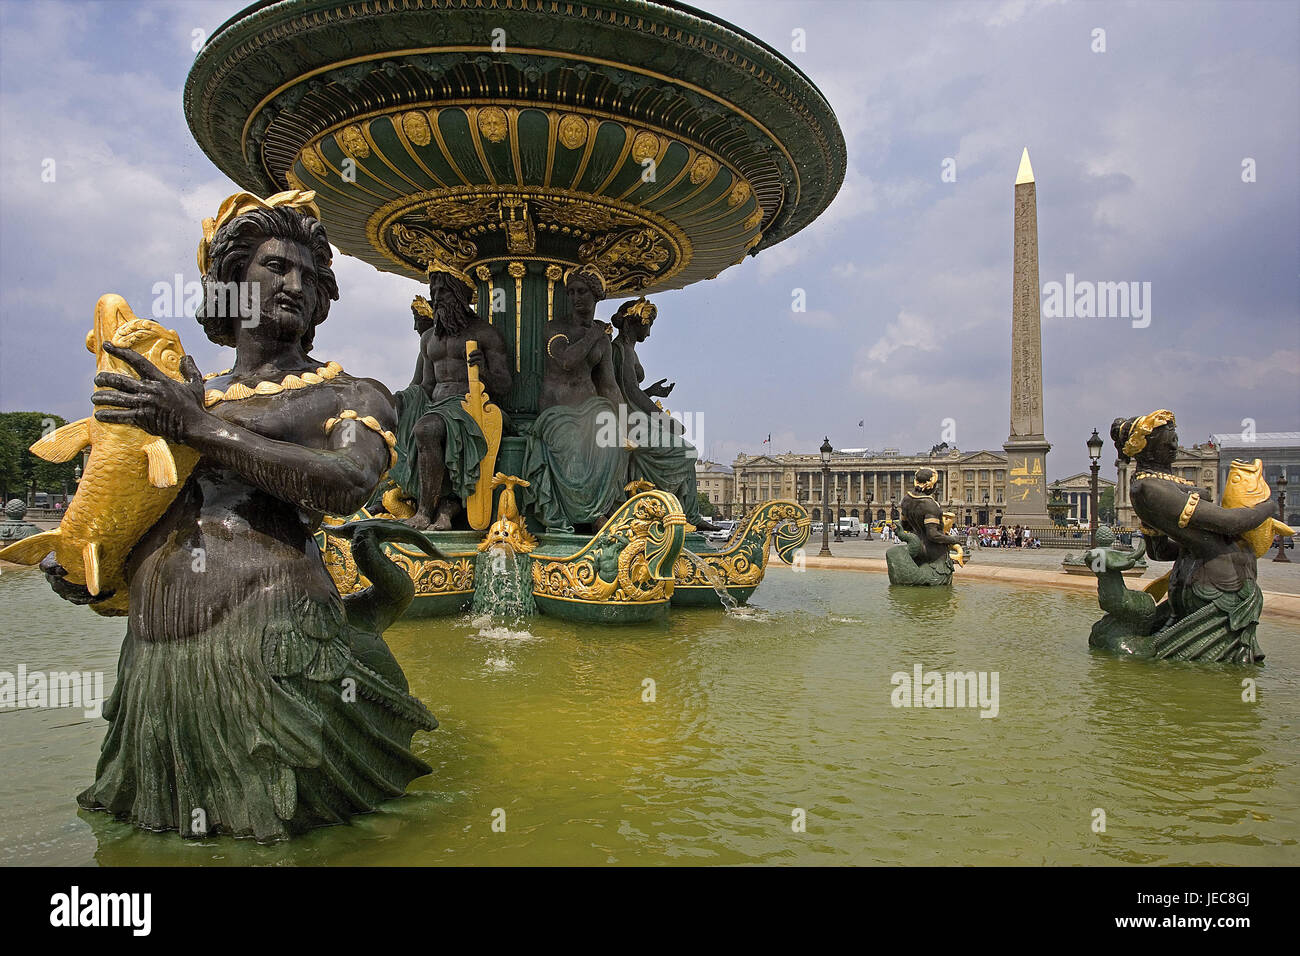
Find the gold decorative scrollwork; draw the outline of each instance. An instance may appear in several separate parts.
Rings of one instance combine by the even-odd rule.
[[[811,521],[805,509],[796,502],[784,498],[766,502],[756,508],[741,531],[734,535],[727,547],[717,552],[702,552],[697,554],[708,570],[684,557],[678,558],[674,566],[676,587],[712,587],[710,577],[720,579],[728,587],[756,587],[763,579],[769,556],[769,539],[775,545],[779,558],[790,564],[795,552],[806,543],[811,529]]]
[[[587,546],[573,556],[556,559],[534,556],[532,567],[534,591],[537,596],[586,602],[633,604],[663,602],[671,596],[673,585],[672,569],[681,551],[687,522],[679,501],[671,493],[655,490],[638,495],[626,501]]]

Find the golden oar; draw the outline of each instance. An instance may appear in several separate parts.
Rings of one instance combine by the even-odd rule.
[[[502,435],[502,414],[499,408],[488,400],[486,389],[479,379],[479,371],[476,365],[468,364],[469,391],[461,405],[479,426],[487,442],[487,452],[480,464],[480,477],[473,493],[465,503],[468,522],[473,530],[484,530],[489,526],[491,519],[493,486],[492,478]],[[479,348],[477,341],[469,339],[466,343],[466,357]]]

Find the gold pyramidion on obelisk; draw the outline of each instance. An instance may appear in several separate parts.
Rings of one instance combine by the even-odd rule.
[[[1024,149],[1014,186],[1013,289],[1011,336],[1011,397],[1009,437],[1003,446],[1008,458],[1007,500],[1002,523],[1044,527],[1050,524],[1046,508],[1046,455],[1052,446],[1045,440],[1042,379],[1041,326],[1036,209],[1036,185],[1028,151]]]

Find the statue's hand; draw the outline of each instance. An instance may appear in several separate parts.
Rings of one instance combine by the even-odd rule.
[[[51,552],[41,561],[39,566],[54,592],[60,597],[74,604],[83,605],[108,599],[114,592],[102,592],[97,595],[91,595],[84,585],[80,585],[66,581],[67,570],[58,564],[55,553]]]
[[[653,397],[669,397],[676,383],[668,383],[666,379],[661,379],[644,389],[646,395]]]
[[[475,349],[467,354],[467,364],[471,366],[476,366],[480,368],[487,368],[486,359],[481,349]]]
[[[92,396],[93,404],[110,407],[96,410],[95,420],[108,424],[130,424],[173,443],[184,444],[194,431],[210,417],[203,407],[203,379],[192,357],[187,355],[181,360],[180,369],[186,381],[178,382],[168,377],[145,357],[134,351],[105,342],[104,350],[130,365],[140,375],[139,379],[113,372],[101,372],[93,379],[97,389]]]

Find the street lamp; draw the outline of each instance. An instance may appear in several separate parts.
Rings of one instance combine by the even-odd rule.
[[[1279,520],[1286,525],[1286,515],[1284,507],[1287,483],[1286,472],[1286,466],[1284,463],[1278,483],[1279,495]],[[1290,559],[1286,554],[1286,537],[1280,534],[1277,536],[1278,546],[1278,552],[1273,562],[1290,563]]]
[[[829,481],[829,466],[833,449],[827,436],[824,440],[820,450],[822,462],[823,492],[822,498],[823,504],[823,542],[819,556],[832,556],[829,546],[829,499],[828,495]]]
[[[842,543],[843,539],[842,540],[839,522],[842,509],[842,492],[837,491],[836,496],[836,514],[835,535],[834,539],[836,543]]]
[[[1091,474],[1090,507],[1090,548],[1096,548],[1097,513],[1098,505],[1098,485],[1099,463],[1104,443],[1095,428],[1086,443],[1090,460]]]
[[[865,493],[867,521],[866,519],[867,531],[866,541],[873,540],[871,532],[872,518],[872,509],[871,507],[873,498],[871,490]]]

